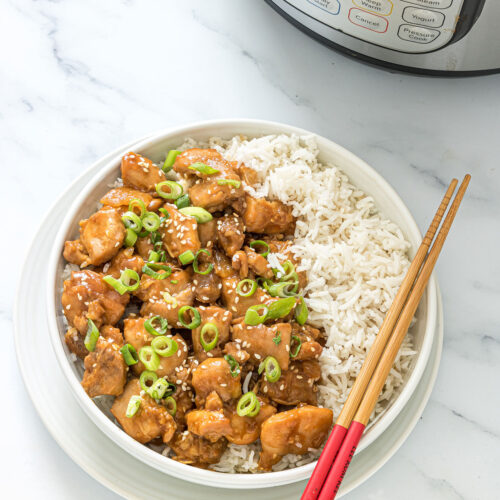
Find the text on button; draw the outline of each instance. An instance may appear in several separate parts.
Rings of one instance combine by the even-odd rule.
[[[307,0],[309,3],[329,13],[334,15],[338,15],[340,11],[340,4],[338,0]]]
[[[349,12],[349,20],[354,24],[361,27],[380,33],[385,33],[388,28],[388,23],[387,19],[383,18],[362,10],[356,8],[352,8]]]
[[[406,7],[403,13],[403,19],[408,22],[425,26],[434,27],[438,28],[442,26],[444,22],[445,17],[443,13],[421,9],[413,7]]]
[[[363,8],[363,9],[377,14],[386,16],[391,14],[393,9],[393,5],[392,1],[388,0],[353,0],[353,3],[359,7]]]
[[[398,35],[401,39],[409,41],[416,43],[424,44],[429,43],[436,39],[440,33],[439,31],[417,26],[405,25],[405,24],[400,26],[398,33]]]
[[[450,7],[452,4],[453,0],[405,0],[406,2],[419,5],[426,7],[432,8],[443,9]]]

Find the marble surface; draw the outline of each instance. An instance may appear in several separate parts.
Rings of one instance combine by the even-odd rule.
[[[260,0],[150,0],[118,0],[74,2],[67,0],[4,0],[0,5],[0,161],[2,176],[0,188],[4,217],[12,222],[1,247],[4,283],[16,283],[24,251],[44,214],[69,182],[98,157],[122,144],[161,128],[197,120],[228,117],[255,117],[290,123],[327,136],[362,157],[390,181],[409,207],[423,230],[449,178],[471,172],[471,187],[437,267],[445,307],[445,338],[443,360],[435,389],[420,423],[402,448],[377,474],[348,496],[349,500],[372,499],[494,499],[500,496],[500,392],[496,384],[500,374],[500,269],[498,251],[500,244],[500,174],[498,166],[498,131],[500,127],[500,75],[470,79],[431,79],[392,73],[361,64],[325,48],[292,27]],[[12,334],[13,289],[5,285],[0,291],[0,325],[4,346],[0,374],[4,382],[2,391],[0,477],[4,498],[99,499],[117,498],[80,470],[62,451],[44,428],[26,393],[16,364]]]

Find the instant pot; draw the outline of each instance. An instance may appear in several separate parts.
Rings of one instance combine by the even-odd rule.
[[[399,70],[426,74],[463,76],[500,72],[500,0],[266,0],[273,8],[306,33],[326,44],[364,61]]]

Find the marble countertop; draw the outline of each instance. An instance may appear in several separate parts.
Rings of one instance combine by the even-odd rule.
[[[261,118],[293,124],[333,139],[367,161],[391,183],[410,208],[422,230],[450,177],[472,173],[470,190],[436,269],[444,299],[445,337],[442,363],[434,392],[418,426],[394,457],[374,476],[346,498],[353,499],[492,499],[500,497],[500,392],[496,384],[500,375],[500,264],[500,179],[498,146],[500,125],[500,75],[469,79],[432,79],[392,73],[361,64],[324,47],[292,27],[262,1],[228,0],[156,0],[148,2],[121,0],[74,2],[67,0],[5,0],[0,7],[0,142],[2,179],[0,193],[5,219],[15,215],[0,250],[6,284],[17,282],[23,253],[47,209],[70,182],[93,161],[122,144],[161,128],[203,119],[231,117]],[[0,372],[4,387],[2,392],[0,477],[5,498],[98,499],[118,498],[81,471],[61,450],[40,421],[24,389],[15,358],[12,334],[13,291],[4,285],[0,292],[0,324],[4,348]]]

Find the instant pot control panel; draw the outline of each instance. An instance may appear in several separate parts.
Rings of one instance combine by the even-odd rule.
[[[446,45],[452,38],[465,0],[287,0],[285,1],[304,13],[329,26],[359,39],[376,45],[406,53],[421,53],[433,51]]]

